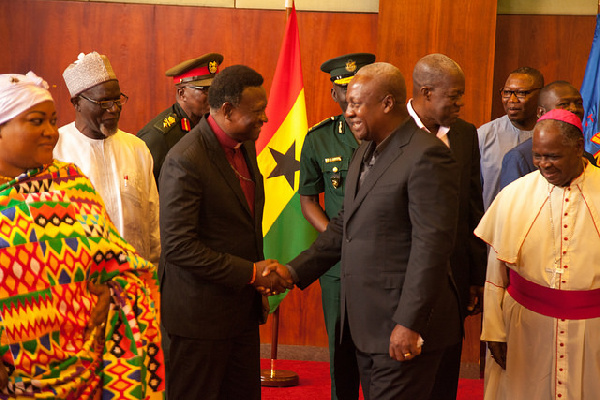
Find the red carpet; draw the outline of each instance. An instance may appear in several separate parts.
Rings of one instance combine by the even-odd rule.
[[[326,400],[330,398],[329,363],[324,362],[287,360],[277,360],[275,370],[290,370],[295,372],[299,375],[300,385],[291,387],[262,387],[262,400]],[[483,380],[461,379],[459,383],[458,395],[457,400],[479,400],[483,399]],[[261,368],[266,369],[270,369],[270,361],[262,359],[261,362]]]

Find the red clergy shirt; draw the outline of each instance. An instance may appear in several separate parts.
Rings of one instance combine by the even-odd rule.
[[[246,161],[241,149],[242,142],[238,142],[227,135],[217,124],[210,115],[207,120],[211,128],[225,153],[227,159],[232,169],[239,180],[241,188],[245,196],[250,209],[254,216],[255,181],[253,181]]]

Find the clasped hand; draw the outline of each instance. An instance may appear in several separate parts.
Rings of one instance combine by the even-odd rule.
[[[283,292],[287,289],[292,289],[294,285],[293,280],[287,268],[279,263],[277,260],[268,259],[255,263],[256,269],[256,273],[255,280],[253,284],[258,292],[264,295],[275,295]]]

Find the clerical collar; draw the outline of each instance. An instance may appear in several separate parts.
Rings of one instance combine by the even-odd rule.
[[[225,149],[237,149],[243,144],[230,137],[221,129],[213,118],[209,114],[207,121],[211,129],[215,134],[221,146]]]

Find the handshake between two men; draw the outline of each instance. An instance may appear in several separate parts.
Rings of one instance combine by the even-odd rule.
[[[294,285],[294,282],[290,273],[287,267],[281,264],[276,260],[271,259],[255,262],[256,272],[252,285],[256,288],[256,290],[263,295],[276,295],[282,293],[287,289],[293,289]]]

